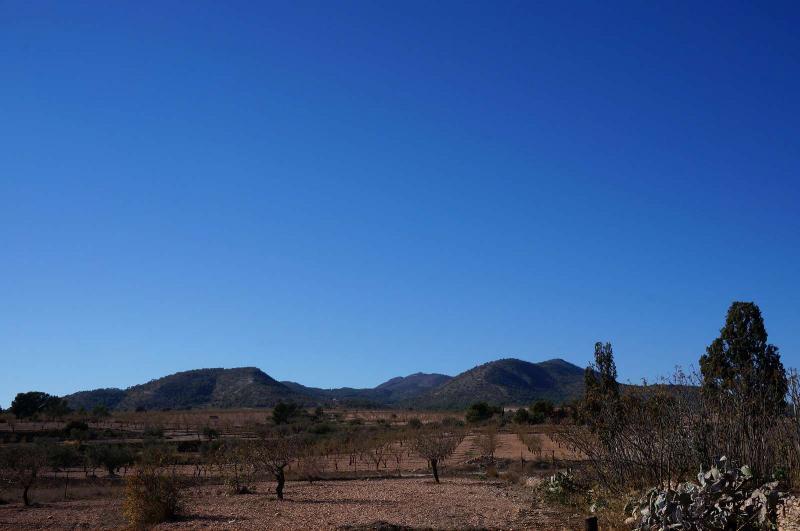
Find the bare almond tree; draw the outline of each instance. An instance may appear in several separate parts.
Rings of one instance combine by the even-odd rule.
[[[218,453],[220,470],[224,474],[226,486],[231,494],[247,494],[252,492],[252,486],[257,470],[257,464],[254,458],[255,447],[250,441],[230,439],[224,442]]]
[[[486,428],[478,436],[478,444],[482,456],[488,458],[493,463],[495,459],[495,453],[498,446],[497,432],[497,428],[495,425],[491,425]]]
[[[451,456],[464,438],[464,430],[457,427],[431,426],[427,426],[418,430],[412,435],[412,446],[415,452],[425,459],[426,459],[433,472],[435,482],[439,483],[438,467],[441,462]]]
[[[304,445],[302,454],[298,459],[298,463],[297,470],[299,478],[306,480],[310,483],[317,479],[320,479],[325,471],[326,455],[327,450],[324,444],[318,443],[314,444]]]
[[[301,456],[301,452],[304,445],[299,439],[276,431],[263,437],[254,445],[254,458],[259,468],[273,475],[277,483],[275,492],[279,500],[283,500],[283,492],[285,484],[285,468],[294,460]]]
[[[534,433],[528,433],[525,427],[519,426],[516,431],[516,435],[529,452],[539,457],[541,456],[542,448],[541,440],[538,434]]]
[[[407,439],[407,434],[401,432],[396,435],[394,439],[388,447],[389,454],[394,460],[398,477],[402,477],[401,466],[402,468],[402,463],[409,451],[409,447]]]
[[[386,461],[390,450],[391,440],[382,434],[378,434],[366,441],[362,456],[368,463],[375,466],[376,472],[380,470],[380,465],[382,464],[386,465]]]

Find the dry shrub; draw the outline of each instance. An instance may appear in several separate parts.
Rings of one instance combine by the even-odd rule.
[[[512,466],[507,469],[503,475],[504,480],[511,484],[524,484],[524,478],[520,471],[521,466]]]
[[[700,468],[700,456],[697,451],[693,421],[696,416],[693,406],[697,401],[696,392],[681,386],[646,385],[630,390],[617,401],[607,401],[600,404],[598,410],[582,425],[562,425],[552,436],[573,451],[585,456],[587,468],[595,482],[612,491],[625,492],[630,488],[640,489],[653,485],[668,486]]]
[[[755,419],[752,412],[755,408],[747,400],[735,395],[720,397],[703,393],[698,375],[687,376],[678,371],[672,380],[655,385],[645,385],[629,388],[616,403],[610,401],[602,404],[596,415],[603,422],[595,425],[592,418],[585,419],[583,424],[559,426],[553,437],[586,457],[587,469],[596,483],[614,492],[624,493],[631,489],[639,490],[656,486],[669,489],[695,475],[701,469],[708,470],[721,455],[748,465],[756,477],[766,481],[777,478],[790,486],[797,485],[800,473],[800,386],[796,373],[790,373],[788,411],[779,417]]]
[[[800,486],[800,373],[793,368],[789,373],[788,382],[788,391],[789,399],[787,415],[779,427],[778,452],[784,462],[786,479],[790,485],[795,487]]]
[[[249,494],[254,492],[253,484],[255,480],[256,469],[255,464],[255,454],[253,445],[250,441],[226,440],[219,450],[220,457],[219,465],[228,493],[232,495]]]
[[[312,484],[314,480],[321,479],[325,471],[325,454],[326,450],[320,442],[316,444],[310,444],[305,447],[302,452],[298,452],[299,456],[297,463],[297,478],[305,480]]]
[[[168,463],[171,457],[168,453],[159,449],[149,449],[142,457],[133,474],[126,479],[125,498],[123,505],[123,515],[134,528],[139,529],[147,528],[156,524],[174,519],[179,513],[181,506],[181,501],[179,485],[176,477],[168,472]]]
[[[152,465],[144,465],[138,467],[133,475],[128,477],[126,481],[125,498],[123,506],[123,514],[133,527],[139,529],[170,520],[177,516],[180,508],[180,496],[179,487],[175,478],[168,476],[156,467]]]

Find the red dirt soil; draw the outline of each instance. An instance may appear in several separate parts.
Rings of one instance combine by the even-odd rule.
[[[284,529],[288,530],[333,529],[368,525],[380,522],[415,528],[450,529],[478,528],[489,529],[575,529],[581,524],[578,515],[567,516],[539,504],[529,489],[500,482],[446,477],[439,486],[427,478],[332,481],[313,483],[288,482],[285,501],[277,501],[272,491],[274,484],[267,483],[257,484],[257,494],[233,496],[223,495],[220,487],[210,486],[186,489],[184,516],[178,521],[159,525],[156,529]],[[0,528],[9,529],[47,528],[52,529],[115,529],[126,525],[121,516],[121,500],[110,499],[49,503],[38,507],[24,508],[17,504],[0,506]]]

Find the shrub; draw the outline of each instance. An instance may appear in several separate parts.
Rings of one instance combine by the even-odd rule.
[[[101,418],[105,418],[110,416],[110,412],[107,406],[101,404],[94,406],[91,413],[93,418],[99,419]]]
[[[176,457],[170,448],[160,445],[149,444],[145,446],[139,457],[139,461],[134,473],[126,479],[125,498],[123,504],[123,515],[130,523],[132,527],[138,529],[147,528],[157,523],[170,520],[177,516],[181,507],[181,503],[179,485],[172,466],[176,463]],[[172,470],[171,475],[166,472]]]
[[[517,424],[527,424],[530,420],[530,416],[527,409],[523,408],[518,408],[513,416],[513,422]]]
[[[504,472],[503,479],[507,482],[511,484],[524,484],[522,472],[519,468],[511,467]],[[488,470],[487,473],[488,476]]]
[[[533,424],[539,424],[553,417],[556,407],[548,400],[538,400],[531,405],[530,410],[531,419],[539,422],[533,422]]]
[[[274,408],[272,414],[272,420],[276,425],[289,423],[294,419],[302,415],[303,411],[297,404],[291,403],[278,402]]]
[[[133,475],[128,477],[126,484],[125,497],[123,505],[123,514],[134,528],[140,529],[173,519],[180,511],[180,493],[178,484],[175,478],[165,475],[160,467],[156,464],[148,463],[138,467]]]
[[[204,426],[202,430],[202,434],[209,442],[214,439],[219,438],[219,431],[209,426]]]
[[[325,435],[331,433],[336,430],[331,424],[326,422],[316,424],[312,425],[308,430],[310,434],[311,433],[317,435]]]
[[[145,438],[152,438],[159,439],[164,437],[164,428],[160,426],[150,425],[152,426],[145,426],[143,434]]]
[[[778,507],[786,497],[785,493],[779,491],[777,481],[758,486],[749,467],[734,468],[724,456],[709,471],[698,474],[698,483],[688,482],[679,484],[676,488],[652,489],[631,507],[631,523],[635,524],[634,529],[642,531],[658,528],[692,531],[711,529],[775,529]]]
[[[81,441],[89,439],[91,435],[91,431],[87,423],[82,421],[75,421],[73,420],[67,424],[63,430],[64,437],[74,440]]]
[[[82,421],[73,420],[66,424],[64,431],[67,435],[73,430],[84,431],[84,432],[89,430],[89,427],[87,423]]]
[[[452,416],[447,416],[441,419],[441,425],[447,427],[463,427],[465,422]]]
[[[490,419],[493,415],[498,414],[502,415],[503,411],[502,408],[491,406],[485,402],[479,402],[471,404],[466,413],[466,420],[470,423],[478,423]]]
[[[121,468],[132,464],[134,460],[134,456],[130,449],[124,446],[118,445],[96,445],[89,448],[88,456],[92,465],[105,468],[110,476],[115,476],[117,471]]]
[[[407,424],[409,428],[418,429],[422,427],[422,421],[417,417],[413,417],[408,420]]]
[[[563,499],[581,490],[576,481],[572,471],[569,469],[565,471],[560,471],[550,477],[547,482],[543,484],[542,489],[547,497],[557,499]]]

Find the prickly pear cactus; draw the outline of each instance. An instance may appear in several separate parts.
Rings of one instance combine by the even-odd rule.
[[[652,489],[638,501],[628,508],[633,516],[628,520],[636,531],[675,530],[698,531],[735,529],[740,530],[775,530],[779,505],[786,499],[786,493],[778,491],[778,481],[757,486],[749,467],[736,468],[723,456],[709,471],[698,473],[697,483],[689,482],[680,484],[674,489]]]

